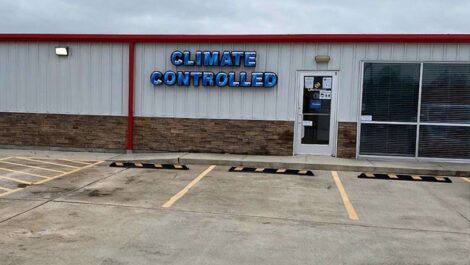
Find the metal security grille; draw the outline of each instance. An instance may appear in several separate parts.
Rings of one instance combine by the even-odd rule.
[[[359,155],[365,155],[465,159],[470,159],[470,64],[450,63],[365,63],[364,68]]]

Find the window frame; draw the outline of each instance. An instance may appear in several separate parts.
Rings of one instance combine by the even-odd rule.
[[[360,93],[358,99],[358,104],[356,150],[356,158],[396,159],[401,160],[410,160],[437,161],[442,161],[463,162],[468,163],[470,159],[465,159],[430,157],[419,157],[419,143],[420,125],[444,126],[470,127],[470,123],[447,123],[425,122],[421,122],[421,113],[422,91],[424,64],[470,64],[470,61],[398,61],[376,60],[360,60],[360,87],[359,89]],[[362,121],[362,105],[364,85],[364,72],[366,63],[404,64],[420,64],[420,70],[418,94],[417,115],[417,121],[415,122],[376,121]],[[363,124],[384,124],[407,125],[416,125],[416,133],[415,152],[414,156],[398,156],[376,155],[368,155],[360,154],[361,126]]]

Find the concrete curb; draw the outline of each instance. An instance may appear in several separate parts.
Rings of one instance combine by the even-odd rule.
[[[233,166],[258,167],[269,168],[284,168],[295,169],[318,170],[353,171],[360,172],[383,173],[408,174],[428,175],[441,176],[458,176],[456,177],[470,176],[470,168],[464,164],[455,164],[447,163],[445,167],[440,163],[400,162],[342,159],[326,157],[304,156],[289,157],[261,156],[234,155],[224,154],[208,154],[186,153],[167,153],[145,154],[139,154],[121,155],[106,161],[109,162],[136,162],[166,164],[183,164],[188,165],[195,164],[210,165]]]

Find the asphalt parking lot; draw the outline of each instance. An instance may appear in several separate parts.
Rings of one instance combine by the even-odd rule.
[[[359,172],[314,171],[315,176],[237,172],[230,172],[227,166],[188,165],[189,170],[154,169],[110,167],[104,161],[0,156],[0,264],[329,264],[470,264],[470,180],[466,178],[451,178],[452,183],[390,180],[358,178]]]

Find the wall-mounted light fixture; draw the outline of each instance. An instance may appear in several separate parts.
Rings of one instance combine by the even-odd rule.
[[[68,56],[69,54],[69,47],[56,47],[55,50],[56,55],[61,56]]]
[[[330,60],[330,56],[328,55],[319,55],[315,56],[315,59],[316,63],[328,63]]]

